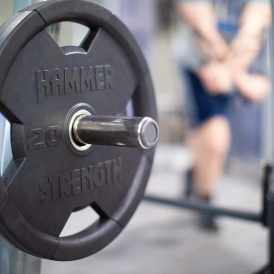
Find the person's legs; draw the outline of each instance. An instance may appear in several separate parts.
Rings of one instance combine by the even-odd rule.
[[[230,131],[229,124],[226,118],[222,116],[214,116],[202,123],[200,127],[191,131],[188,137],[189,145],[193,152],[194,156],[194,163],[192,171],[187,175],[186,191],[190,193],[189,197],[194,188],[194,196],[200,200],[200,202],[209,203],[213,194],[216,182],[223,170],[224,163],[230,146]],[[215,222],[214,215],[207,213],[209,214],[201,214],[200,224],[203,228],[216,231],[218,227]]]
[[[214,116],[208,120],[203,123],[199,128],[191,131],[188,137],[188,143],[194,154],[194,168],[193,166],[195,189],[198,195],[202,197],[211,197],[214,190],[215,184],[223,169],[224,162],[230,146],[230,131],[229,124],[226,118],[221,116]]]
[[[218,178],[222,172],[226,156],[230,146],[230,131],[228,118],[229,103],[231,98],[228,94],[223,94],[214,96],[209,93],[194,71],[186,70],[183,72],[186,74],[189,88],[187,106],[191,106],[190,111],[187,111],[187,121],[190,129],[187,140],[189,146],[193,152],[194,156],[194,164],[192,169],[188,171],[185,177],[185,183],[184,194],[187,199],[192,196],[196,196],[201,202],[209,203],[214,190],[215,184]],[[209,214],[202,214],[201,224],[204,228],[215,229],[216,227],[213,216]]]

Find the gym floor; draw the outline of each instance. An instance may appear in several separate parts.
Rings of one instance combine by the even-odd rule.
[[[267,260],[267,231],[258,224],[221,217],[218,221],[220,229],[216,234],[203,231],[197,226],[197,215],[189,211],[143,202],[139,207],[135,215],[123,233],[106,249],[91,257],[80,261],[65,263],[42,261],[42,274],[136,274],[144,273],[155,274],[175,274],[179,273],[188,274],[250,274],[263,267]],[[182,173],[190,164],[191,158],[186,150],[182,147],[160,145],[157,152],[156,161],[147,192],[151,194],[164,195],[170,197],[178,197],[182,191]],[[223,175],[217,187],[215,204],[232,208],[239,208],[257,212],[260,207],[260,184],[258,180],[245,179],[230,175]],[[86,226],[88,211],[84,211],[74,215],[74,224]],[[69,234],[75,227],[70,226],[71,222],[66,229]]]

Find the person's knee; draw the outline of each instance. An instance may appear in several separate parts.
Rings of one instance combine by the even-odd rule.
[[[213,157],[221,158],[225,157],[229,150],[230,146],[230,131],[228,121],[223,117],[214,117],[205,124],[203,128],[203,142],[202,142],[208,154]]]

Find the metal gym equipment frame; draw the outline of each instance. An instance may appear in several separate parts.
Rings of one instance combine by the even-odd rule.
[[[184,209],[191,210],[204,213],[210,213],[216,216],[224,216],[244,220],[262,224],[265,227],[269,229],[269,264],[259,272],[255,274],[274,274],[274,190],[272,184],[272,169],[273,171],[272,165],[266,164],[263,171],[262,186],[262,202],[261,211],[258,213],[254,213],[246,211],[233,210],[222,208],[215,207],[186,199],[172,199],[166,198],[150,195],[145,196],[144,200],[148,202],[171,206]]]

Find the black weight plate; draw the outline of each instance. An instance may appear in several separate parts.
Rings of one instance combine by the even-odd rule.
[[[19,248],[33,255],[54,260],[75,260],[91,255],[105,247],[118,235],[128,222],[142,198],[151,169],[154,150],[144,151],[137,149],[100,146],[93,146],[85,152],[78,151],[70,144],[68,132],[68,121],[78,110],[85,110],[95,115],[126,115],[126,106],[132,98],[135,116],[149,116],[156,119],[156,108],[153,88],[145,60],[135,40],[121,21],[104,8],[88,1],[78,0],[56,0],[34,5],[10,19],[0,30],[0,111],[8,119],[12,126],[11,135],[13,158],[0,183],[0,231],[8,240]],[[74,21],[88,26],[91,30],[81,48],[73,47],[60,48],[44,29],[51,24],[63,21]],[[100,220],[84,231],[69,237],[62,238],[58,237],[74,209],[90,206],[100,215]]]

